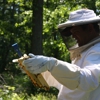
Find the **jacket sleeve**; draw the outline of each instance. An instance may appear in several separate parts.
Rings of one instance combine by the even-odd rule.
[[[63,61],[57,60],[55,65],[51,71],[52,76],[59,82],[66,87],[70,89],[72,89],[72,90],[77,88],[79,84],[80,74],[80,68],[76,65],[68,63]]]

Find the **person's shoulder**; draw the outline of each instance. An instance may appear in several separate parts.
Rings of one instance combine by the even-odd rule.
[[[90,54],[93,53],[91,54],[96,53],[100,53],[100,42],[99,42],[97,43],[96,43],[87,48],[84,52],[87,54]]]
[[[89,48],[87,52],[86,53],[85,57],[86,61],[93,63],[99,63],[100,61],[100,43],[97,43],[95,44]]]
[[[89,55],[87,56],[92,55],[100,55],[100,43],[99,42],[93,45],[85,51],[86,53],[86,55]]]
[[[99,42],[95,44],[90,48],[93,50],[100,51],[100,42]]]

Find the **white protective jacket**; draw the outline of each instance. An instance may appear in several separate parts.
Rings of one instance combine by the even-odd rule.
[[[72,64],[70,64],[66,62],[60,61],[58,60],[56,67],[55,66],[51,72],[44,72],[43,75],[46,80],[50,86],[53,86],[59,89],[58,100],[100,100],[100,67],[100,37],[99,37],[90,43],[81,47],[71,50],[70,51],[72,62]],[[68,68],[65,68],[66,67]]]

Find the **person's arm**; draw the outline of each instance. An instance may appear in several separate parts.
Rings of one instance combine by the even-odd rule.
[[[24,66],[26,66],[26,69],[30,71],[31,73],[36,74],[44,72],[48,70],[52,75],[55,79],[63,85],[70,89],[74,89],[78,87],[79,83],[80,75],[80,68],[78,66],[71,64],[67,62],[61,61],[52,57],[49,57],[38,55],[37,56],[32,54],[29,54],[30,57],[32,57],[28,59],[23,61]]]
[[[70,89],[74,89],[78,88],[86,91],[91,90],[92,90],[98,87],[100,80],[100,45],[99,47],[88,52],[90,53],[87,55],[85,60],[84,61],[84,68],[81,69],[79,66],[72,64],[71,64],[67,62],[61,61],[57,59],[51,57],[39,56],[35,56],[35,54],[32,58],[28,58],[30,59],[24,61],[23,63],[30,72],[35,74],[47,71],[48,70],[52,75],[55,79],[63,85]]]

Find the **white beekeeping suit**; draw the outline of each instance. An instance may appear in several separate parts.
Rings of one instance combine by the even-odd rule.
[[[54,86],[55,87],[59,90],[58,99],[59,100],[100,100],[100,42],[99,29],[97,24],[100,22],[100,16],[96,16],[96,15],[93,10],[85,9],[80,9],[82,10],[77,10],[71,13],[68,21],[57,26],[60,30],[60,32],[67,47],[68,46],[69,46],[68,42],[65,41],[69,38],[65,38],[70,36],[74,37],[77,41],[79,47],[68,49],[70,53],[70,58],[71,56],[72,63],[65,62],[52,57],[48,57],[40,55],[29,54],[30,58],[26,60],[23,61],[23,65],[25,66],[27,70],[34,74],[42,73],[45,79],[50,86]],[[84,28],[85,26],[85,30]]]
[[[62,69],[64,67],[60,66],[62,70],[60,74],[61,74],[64,76],[60,77],[60,76],[57,71],[54,71],[57,69],[52,70],[51,73],[47,72],[45,72],[43,73],[44,77],[47,81],[49,85],[53,86],[59,89],[59,91],[58,100],[99,100],[100,98],[100,88],[99,84],[100,80],[100,42],[99,44],[100,40],[100,37],[97,37],[99,38],[86,45],[82,47],[78,48],[74,50],[71,51],[78,54],[77,55],[73,55],[73,58],[76,60],[73,60],[71,66],[75,66],[76,65],[80,67],[80,74],[78,70],[75,75],[78,74],[79,80],[78,86],[72,89],[72,90],[68,88],[63,85],[62,85],[56,80],[59,80],[59,78],[64,78],[63,79],[63,80],[66,84],[66,80],[68,81],[67,77],[65,76],[69,76],[65,74],[68,74],[63,72],[65,71],[68,72],[64,69]],[[75,84],[73,80],[73,84],[71,81],[70,84],[71,85]],[[56,76],[56,79],[52,77],[52,75]],[[63,65],[69,66],[67,64],[67,63]],[[76,78],[74,76],[74,80],[75,79],[77,79],[77,75]],[[89,49],[87,48],[90,47]],[[59,69],[60,71],[60,68]],[[73,76],[72,77],[73,79]],[[64,75],[63,74],[64,73]]]

